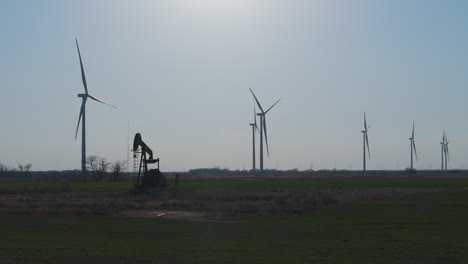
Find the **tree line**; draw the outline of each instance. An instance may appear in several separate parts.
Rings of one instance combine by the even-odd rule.
[[[95,182],[101,182],[108,181],[115,182],[121,179],[123,172],[125,168],[125,162],[121,161],[116,161],[112,163],[108,161],[105,157],[96,156],[91,154],[86,160],[87,169],[91,175]]]
[[[126,162],[122,161],[109,162],[105,157],[103,157],[92,155],[87,158],[86,162],[87,168],[87,172],[84,176],[84,181],[91,181],[102,182],[109,181],[113,182],[120,181],[126,168]],[[6,178],[7,177],[21,177],[44,176],[75,176],[84,175],[79,171],[65,171],[68,173],[57,172],[59,171],[37,172],[32,172],[32,163],[20,164],[16,167],[9,167],[0,162],[0,177]]]
[[[18,164],[18,167],[16,168],[11,168],[1,163],[0,164],[0,176],[2,177],[17,176],[21,176],[26,177],[31,176],[31,171],[32,165],[31,163],[23,164]]]

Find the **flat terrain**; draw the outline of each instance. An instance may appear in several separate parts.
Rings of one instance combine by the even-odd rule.
[[[466,179],[294,179],[222,180],[209,178],[204,180],[189,180],[181,182],[179,189],[169,188],[164,192],[135,195],[128,193],[132,183],[0,183],[0,222],[2,226],[0,248],[3,263],[134,263],[139,262],[162,263],[391,263],[468,263],[468,192]]]
[[[468,180],[464,179],[307,179],[292,180],[285,178],[269,179],[261,178],[257,180],[251,178],[222,180],[203,179],[183,181],[178,188],[170,187],[162,191],[152,192],[135,195],[128,191],[133,187],[131,182],[102,183],[90,182],[74,182],[68,183],[46,182],[14,183],[0,183],[0,212],[19,212],[62,213],[78,215],[102,215],[177,218],[203,218],[247,216],[270,216],[300,214],[310,212],[322,207],[362,200],[377,199],[383,197],[430,193],[452,190],[463,190],[468,184]]]

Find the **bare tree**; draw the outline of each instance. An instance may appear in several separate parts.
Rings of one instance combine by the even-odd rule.
[[[107,173],[108,168],[109,170],[110,162],[108,162],[106,158],[102,157],[99,157],[98,160],[98,174],[99,180],[100,182],[105,181],[105,180]]]
[[[25,172],[29,174],[32,167],[32,165],[33,164],[29,163],[24,166],[25,168]]]
[[[97,174],[98,166],[98,157],[93,155],[90,156],[89,155],[86,161],[87,167],[89,171],[91,171],[95,181],[98,181],[98,172]]]
[[[121,177],[122,173],[123,170],[125,166],[125,162],[121,161],[116,161],[112,164],[111,165],[111,172],[112,170],[111,178],[110,180],[114,182],[119,181]]]
[[[18,164],[18,169],[21,173],[21,174],[25,176],[29,176],[30,174],[30,170],[32,166],[32,164],[30,163],[23,165],[22,164]]]
[[[110,164],[107,160],[106,158],[92,155],[93,156],[88,156],[86,162],[89,170],[91,171],[95,181],[102,182],[106,180],[107,172],[110,166]]]

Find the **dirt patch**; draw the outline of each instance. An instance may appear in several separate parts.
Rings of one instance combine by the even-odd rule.
[[[178,219],[182,219],[201,220],[207,218],[206,213],[202,212],[186,211],[178,211],[158,210],[128,210],[119,212],[116,216],[134,217],[151,218],[163,218]]]
[[[462,187],[444,188],[370,187],[357,188],[353,187],[339,188],[327,188],[299,187],[295,188],[255,188],[235,189],[229,188],[183,189],[176,192],[168,189],[162,192],[136,195],[119,191],[88,191],[47,192],[27,191],[0,195],[0,211],[9,212],[13,211],[18,212],[60,213],[82,215],[109,215],[133,217],[165,218],[178,219],[195,219],[229,218],[240,216],[266,216],[300,214],[314,211],[318,208],[362,200],[378,199],[382,197],[407,195],[455,190],[466,190]]]

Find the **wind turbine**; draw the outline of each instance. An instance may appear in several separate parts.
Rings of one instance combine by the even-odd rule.
[[[364,111],[364,130],[360,131],[363,133],[363,171],[366,171],[366,144],[369,158],[370,160],[370,152],[369,148],[368,137],[367,133],[370,126],[370,125],[368,126],[366,122],[366,115]]]
[[[413,122],[413,126],[412,135],[410,139],[409,137],[410,142],[411,152],[411,164],[410,169],[413,170],[413,151],[414,149],[414,153],[417,161],[417,154],[415,145],[414,134],[414,120]]]
[[[82,98],[82,102],[79,117],[75,136],[75,140],[76,140],[79,127],[81,119],[83,120],[82,123],[82,159],[81,164],[82,172],[86,172],[86,133],[85,110],[86,102],[88,98],[90,98],[98,102],[105,104],[114,108],[117,108],[93,96],[88,93],[87,84],[86,80],[82,61],[79,47],[77,39],[75,39],[78,53],[80,62],[82,80],[85,91],[85,93],[83,94],[77,94],[79,95],[77,96]]]
[[[255,133],[256,135],[255,128],[257,131],[259,130],[257,125],[256,118],[257,114],[256,113],[255,101],[254,104],[254,123],[250,123],[250,126],[252,126],[252,134],[253,152],[253,169],[251,170],[255,171],[256,169],[256,159],[255,142]]]
[[[450,141],[449,142],[445,133],[445,130],[444,133],[444,138],[443,143],[444,141],[443,148],[445,159],[445,170],[448,170],[448,164],[449,156],[448,145]]]
[[[249,88],[257,104],[261,111],[261,113],[257,113],[258,116],[260,116],[260,172],[263,172],[263,134],[265,135],[265,139],[267,150],[267,154],[269,158],[269,152],[267,136],[266,119],[266,114],[282,99],[279,99],[269,108],[265,111],[263,109],[257,98],[253,92],[252,89]]]
[[[442,142],[440,142],[441,146],[441,169],[443,172],[444,168],[444,160],[445,144],[445,131],[444,129],[443,134]]]

